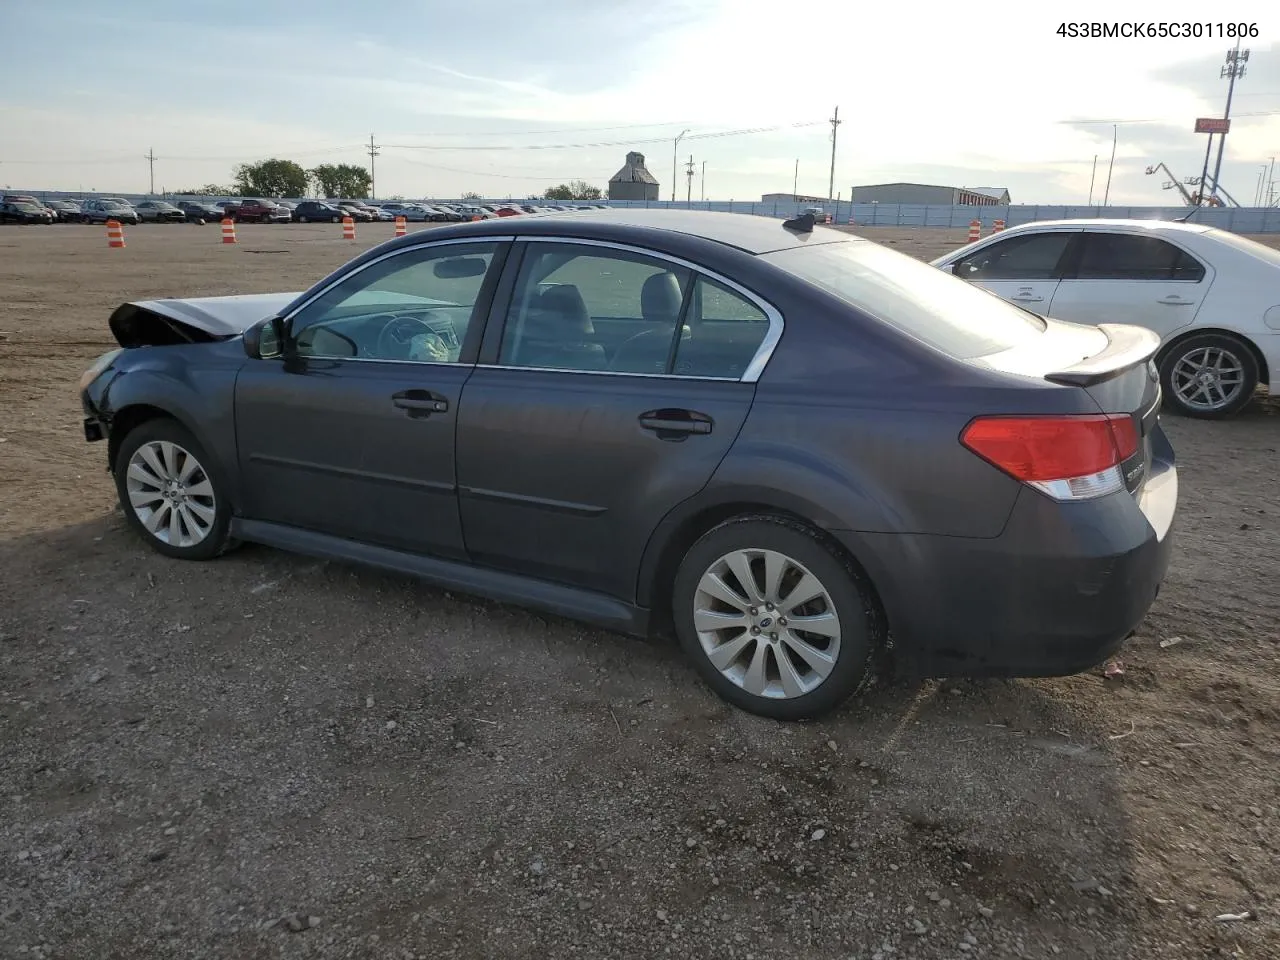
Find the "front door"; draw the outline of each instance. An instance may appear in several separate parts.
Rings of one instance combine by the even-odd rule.
[[[444,243],[409,249],[369,264],[328,289],[289,319],[283,358],[249,362],[239,376],[236,391],[237,440],[245,516],[385,546],[450,557],[464,556],[454,468],[455,433],[462,389],[472,370],[481,324],[473,320],[486,312],[503,243]]]
[[[953,273],[1041,316],[1047,316],[1059,281],[1059,269],[1072,239],[1080,234],[1078,230],[1054,230],[1050,231],[1016,234],[981,247],[955,263]]]
[[[1213,270],[1188,252],[1162,238],[1146,234],[1088,230],[1082,234],[1079,251],[1072,257],[1075,267],[1068,266],[1054,296],[1051,308],[1054,318],[1083,324],[1126,323],[1144,327],[1165,336],[1192,323],[1213,280]]]
[[[481,362],[464,389],[458,436],[459,493],[466,548],[476,562],[634,600],[639,559],[652,532],[667,513],[705,486],[736,437],[754,398],[754,383],[741,380],[774,321],[758,302],[742,291],[664,259],[618,248],[559,242],[527,243],[499,337],[487,338]]]

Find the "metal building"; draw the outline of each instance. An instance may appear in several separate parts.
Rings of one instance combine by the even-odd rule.
[[[1009,191],[1002,187],[958,187],[905,183],[891,183],[875,185],[853,186],[853,203],[917,204],[964,206],[1004,206],[1010,203]]]
[[[608,199],[613,200],[636,200],[653,201],[659,199],[659,182],[646,168],[644,155],[638,152],[628,152],[626,156],[626,165],[608,181]]]

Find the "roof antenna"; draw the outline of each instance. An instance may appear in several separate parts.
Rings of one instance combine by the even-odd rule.
[[[794,218],[783,222],[783,228],[793,232],[802,233],[812,233],[815,225],[815,216],[810,210],[799,215]]]

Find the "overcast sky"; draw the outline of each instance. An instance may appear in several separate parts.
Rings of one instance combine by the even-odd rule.
[[[1145,168],[1162,160],[1181,178],[1199,174],[1206,140],[1192,131],[1195,116],[1222,115],[1228,82],[1218,76],[1230,39],[1068,39],[1055,35],[1066,5],[1014,3],[856,3],[838,0],[373,0],[173,2],[169,0],[0,0],[0,187],[133,192],[148,189],[147,149],[154,149],[157,190],[229,182],[234,163],[278,156],[303,163],[368,162],[360,144],[373,133],[382,149],[376,167],[378,196],[526,196],[573,177],[605,186],[629,150],[643,151],[666,199],[671,190],[673,138],[688,127],[678,158],[695,162],[694,199],[700,197],[703,161],[707,199],[758,199],[763,192],[790,192],[797,157],[800,193],[827,194],[831,127],[820,123],[841,108],[835,186],[847,198],[850,185],[894,181],[1009,187],[1015,203],[1083,203],[1088,199],[1093,158],[1099,156],[1095,200],[1103,195],[1115,121],[1119,123],[1111,202],[1154,205],[1177,202]],[[1252,202],[1261,166],[1280,153],[1280,3],[1232,0],[1229,11],[1178,0],[1157,5],[1075,1],[1071,20],[1206,20],[1206,11],[1259,25],[1245,77],[1237,83],[1222,183],[1245,206]],[[713,135],[763,126],[773,131],[729,136]]]

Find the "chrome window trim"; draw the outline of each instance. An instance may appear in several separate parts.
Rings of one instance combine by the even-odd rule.
[[[505,364],[476,364],[480,369],[525,370],[593,375],[636,377],[685,381],[734,382],[755,383],[762,374],[783,333],[784,320],[780,311],[769,302],[735,281],[697,263],[647,247],[612,241],[543,235],[517,237],[521,241],[531,243],[547,243],[605,248],[661,260],[689,270],[696,276],[704,276],[729,288],[759,308],[767,317],[769,327],[759,347],[741,376],[737,378],[688,376],[673,373],[647,374],[617,371],[575,370],[556,368],[514,366]]]
[[[357,275],[372,266],[392,258],[432,247],[443,247],[456,244],[497,243],[510,242],[514,240],[514,236],[504,235],[502,236],[467,237],[430,240],[398,248],[373,259],[342,275],[320,289],[293,308],[281,316],[282,321],[290,325],[299,313],[340,284]]]

